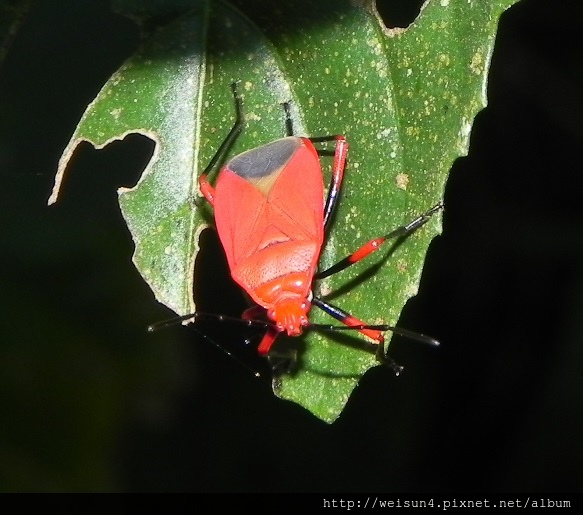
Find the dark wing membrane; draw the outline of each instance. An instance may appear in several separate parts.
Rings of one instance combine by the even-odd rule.
[[[323,239],[323,183],[318,155],[299,138],[285,138],[259,148],[246,152],[230,161],[222,171],[217,181],[215,195],[215,219],[218,232],[232,270],[246,260],[267,249],[286,242],[312,242],[316,247],[315,260]],[[250,158],[255,154],[260,172],[252,171]],[[241,175],[245,170],[246,178]],[[272,155],[271,160],[265,155]]]
[[[301,139],[296,137],[289,137],[280,139],[265,145],[246,151],[230,160],[227,164],[226,168],[243,178],[252,182],[263,178],[272,174],[285,167],[294,154],[301,145]]]

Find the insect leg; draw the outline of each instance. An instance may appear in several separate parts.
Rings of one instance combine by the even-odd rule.
[[[276,338],[279,333],[273,325],[265,322],[266,331],[259,345],[257,350],[260,355],[265,356],[269,353],[272,346]],[[265,315],[265,309],[258,305],[255,305],[245,310],[242,315],[242,320],[254,320],[260,316]]]
[[[380,325],[379,326],[369,325],[354,317],[345,311],[318,298],[313,298],[312,303],[343,324],[348,328],[341,327],[329,326],[325,327],[326,330],[339,330],[352,328],[378,342],[376,357],[378,361],[392,369],[395,375],[399,375],[403,368],[386,355],[384,345],[385,338],[382,331],[389,330],[399,330],[390,326]],[[312,326],[318,328],[318,325]]]
[[[400,227],[383,236],[370,240],[352,253],[327,269],[316,274],[316,279],[321,279],[339,272],[358,262],[380,248],[381,245],[388,240],[392,239],[405,237],[426,223],[433,214],[444,208],[443,202],[440,202],[424,213],[407,224]]]
[[[332,168],[332,177],[327,196],[324,212],[324,228],[326,232],[332,218],[332,214],[337,204],[346,166],[346,160],[348,149],[348,144],[344,135],[327,135],[307,138],[313,143],[318,143],[332,141],[336,141],[335,149],[333,154],[334,158]],[[290,106],[287,102],[283,104],[285,115],[286,136],[294,136],[293,122],[291,116]],[[331,155],[331,152],[324,150],[318,150],[319,155]]]
[[[332,177],[327,196],[324,211],[324,231],[327,232],[334,211],[338,203],[339,197],[339,193],[341,189],[346,165],[346,160],[348,149],[348,144],[344,136],[338,135],[333,137],[336,141],[332,171]],[[311,141],[318,141],[318,138],[311,138]]]
[[[231,86],[235,104],[236,119],[232,128],[207,166],[199,178],[199,185],[201,192],[212,206],[214,203],[214,189],[209,182],[207,177],[214,169],[219,162],[223,160],[226,154],[232,145],[236,140],[242,131],[244,120],[242,102],[237,90],[237,84],[235,81]]]

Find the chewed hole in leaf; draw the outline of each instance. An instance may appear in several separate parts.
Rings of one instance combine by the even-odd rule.
[[[401,0],[376,0],[376,9],[387,29],[401,28],[405,28],[412,24],[419,15],[422,6],[426,0],[409,0],[405,2]]]
[[[83,141],[73,149],[72,158],[62,184],[62,196],[69,201],[79,200],[84,197],[83,191],[88,191],[88,196],[99,195],[99,191],[105,196],[112,196],[117,189],[134,187],[138,182],[149,162],[151,161],[155,145],[152,140],[139,134],[129,134],[121,140],[113,141],[102,148],[97,148],[89,142]]]

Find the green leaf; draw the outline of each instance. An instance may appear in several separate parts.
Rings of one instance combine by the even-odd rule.
[[[239,80],[246,118],[245,130],[232,149],[232,155],[285,135],[281,103],[290,102],[295,132],[308,135],[345,134],[351,147],[341,201],[320,264],[325,269],[368,240],[387,233],[435,205],[442,197],[447,174],[455,158],[466,154],[474,116],[486,103],[486,82],[498,17],[514,0],[435,0],[426,3],[414,25],[405,30],[386,30],[367,1],[362,6],[348,0],[329,2],[288,1],[276,7],[268,0],[228,2],[218,0],[192,2],[197,7],[157,32],[109,81],[85,113],[60,162],[52,202],[56,200],[62,175],[75,147],[83,139],[101,147],[132,132],[144,133],[157,143],[154,155],[136,188],[120,190],[120,206],[137,245],[133,261],[160,301],[180,315],[194,311],[191,289],[199,234],[212,220],[212,212],[200,199],[196,180],[232,126],[235,114],[229,83]],[[368,323],[396,323],[404,303],[416,293],[427,246],[440,229],[439,215],[399,245],[390,246],[351,268],[316,284],[313,290]],[[378,363],[361,335],[309,331],[299,340],[280,337],[280,345],[302,345],[298,373],[283,376],[274,384],[277,395],[301,404],[327,423],[336,419],[363,373]],[[328,316],[313,308],[310,319],[317,323],[331,323]],[[329,181],[330,159],[322,158],[326,185]]]

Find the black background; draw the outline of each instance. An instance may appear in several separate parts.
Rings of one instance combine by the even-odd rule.
[[[583,57],[580,27],[583,11],[581,1],[522,0],[502,16],[490,75],[488,107],[476,117],[469,155],[454,164],[445,194],[444,232],[430,247],[419,295],[406,306],[400,324],[435,336],[443,342],[439,351],[399,339],[391,347],[392,356],[407,367],[399,378],[379,367],[366,374],[339,420],[329,427],[298,406],[273,397],[270,388],[191,330],[178,328],[148,336],[143,328],[169,314],[154,298],[131,263],[132,243],[117,206],[116,187],[134,184],[152,152],[152,143],[136,135],[98,152],[86,144],[76,153],[58,205],[46,207],[58,159],[84,109],[110,75],[138,46],[138,29],[128,20],[110,13],[108,2],[39,2],[19,32],[0,71],[0,388],[0,491],[162,491],[223,492],[580,491],[583,480],[583,214],[580,190]],[[213,234],[205,234],[199,301],[203,310],[238,313],[243,305],[225,272],[215,268],[219,254]]]

